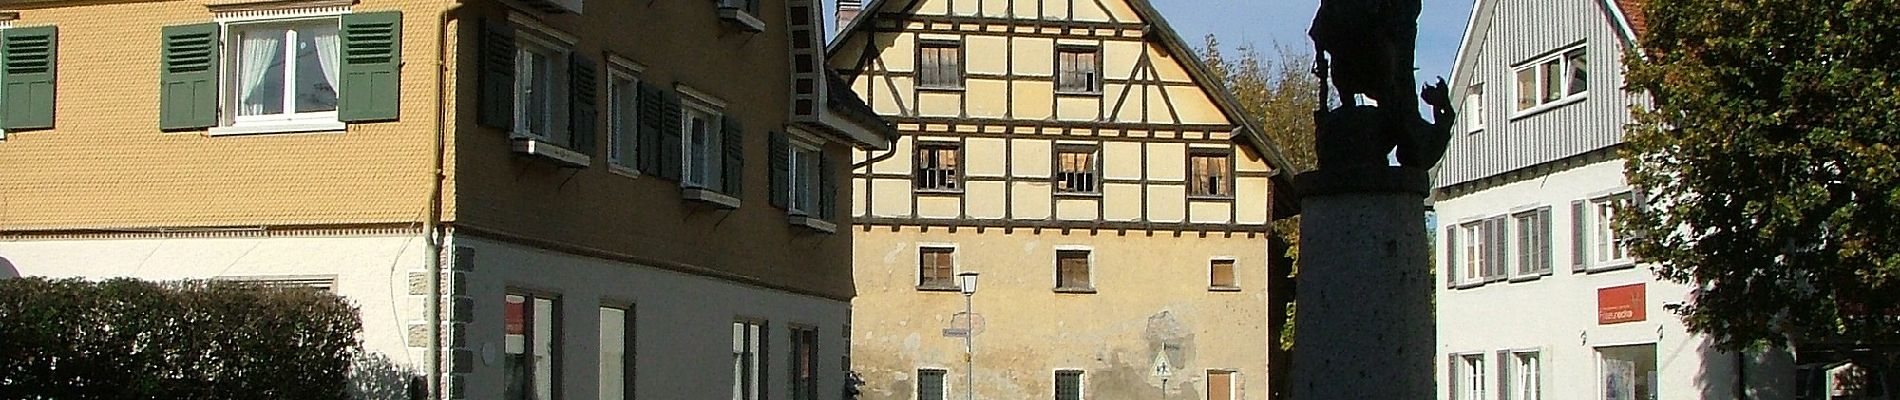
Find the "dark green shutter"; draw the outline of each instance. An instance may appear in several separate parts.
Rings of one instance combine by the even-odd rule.
[[[1538,229],[1541,240],[1536,245],[1540,249],[1541,257],[1538,261],[1538,273],[1542,275],[1551,275],[1553,269],[1554,249],[1552,236],[1554,232],[1550,207],[1545,207],[1537,210],[1537,225],[1534,229]]]
[[[479,102],[478,124],[501,129],[505,132],[512,131],[514,123],[514,101],[515,89],[514,74],[516,51],[513,27],[507,22],[499,18],[483,19],[483,30],[480,43],[479,78]]]
[[[680,181],[683,167],[683,132],[684,132],[681,100],[674,91],[662,91],[662,108],[660,117],[661,123],[658,129],[661,142],[659,146],[659,151],[661,158],[659,165],[659,176],[664,179]]]
[[[633,153],[637,159],[636,168],[643,173],[658,174],[663,158],[661,149],[663,142],[661,137],[663,133],[664,119],[662,115],[665,111],[663,89],[642,80],[638,87],[638,109],[637,152]]]
[[[569,128],[572,135],[571,149],[591,157],[595,156],[599,133],[599,109],[598,71],[596,63],[577,52],[570,55],[570,64],[569,79],[570,87]]]
[[[775,131],[770,133],[768,151],[769,175],[768,184],[771,204],[775,207],[784,208],[789,208],[790,175],[789,144],[789,139],[786,133]]]
[[[347,14],[341,17],[342,61],[340,68],[341,83],[339,88],[338,119],[347,122],[389,121],[398,119],[400,106],[400,83],[402,14],[398,11]]]
[[[817,215],[823,219],[829,220],[835,217],[837,190],[834,175],[833,168],[839,165],[835,157],[820,149],[817,153],[821,155],[819,166],[816,172],[818,184],[817,193]]]
[[[162,62],[160,73],[161,92],[160,103],[160,128],[166,130],[207,128],[217,125],[218,76],[219,72],[217,23],[166,26],[162,30]]]
[[[57,28],[53,26],[40,27],[17,28],[0,31],[0,52],[4,52],[4,75],[0,75],[0,81],[6,94],[4,98],[4,108],[0,113],[6,115],[4,128],[9,129],[51,129],[54,123],[57,53]]]
[[[722,119],[721,146],[721,193],[737,198],[742,197],[743,190],[744,162],[744,140],[743,136],[744,128],[740,119],[730,114],[725,114]]]
[[[1441,272],[1445,275],[1447,288],[1451,288],[1456,287],[1457,279],[1457,273],[1459,270],[1459,261],[1457,257],[1459,250],[1459,243],[1456,236],[1458,229],[1457,225],[1447,226],[1444,233],[1446,240],[1446,248],[1442,265],[1446,266]]]
[[[1488,275],[1490,281],[1498,281],[1507,279],[1510,262],[1510,254],[1509,250],[1511,240],[1507,228],[1507,217],[1495,217],[1491,222],[1491,230],[1493,245],[1490,249],[1493,254],[1491,265],[1492,269]]]
[[[1582,272],[1587,269],[1589,252],[1586,228],[1586,211],[1585,202],[1581,200],[1571,202],[1572,226],[1572,255],[1571,272]]]

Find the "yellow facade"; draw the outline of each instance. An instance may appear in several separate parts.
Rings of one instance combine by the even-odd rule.
[[[987,329],[975,338],[975,391],[978,398],[1049,398],[1057,393],[1057,371],[1079,371],[1083,399],[1205,399],[1226,391],[1208,388],[1213,373],[1233,377],[1232,399],[1267,399],[1268,345],[1275,330],[1267,287],[1275,274],[1267,238],[1282,170],[1275,168],[1278,150],[1251,138],[1257,134],[1172,33],[1148,34],[1166,27],[1146,1],[925,0],[876,3],[831,45],[830,66],[854,80],[853,89],[904,134],[892,152],[861,152],[856,159],[870,164],[854,172],[855,276],[859,295],[854,302],[853,367],[867,382],[865,399],[913,399],[942,387],[950,399],[966,393],[963,339],[943,334],[964,301],[956,292],[924,288],[922,249],[953,249],[955,271],[981,273],[974,308]],[[1227,195],[1196,195],[1190,164],[1194,154],[1230,154],[1232,189]],[[919,171],[933,165],[919,150],[956,148],[958,185],[952,190],[923,190]],[[1093,52],[1100,86],[1083,92],[1061,91],[1063,51]],[[1058,152],[1078,148],[1093,154],[1095,191],[1065,192]],[[1088,251],[1090,290],[1059,289],[1057,251]],[[924,58],[943,48],[956,49],[957,85],[931,81],[945,64]],[[1211,265],[1216,260],[1232,260],[1237,288],[1211,287]],[[1166,382],[1152,373],[1158,355],[1176,372]],[[922,382],[940,370],[945,383]]]

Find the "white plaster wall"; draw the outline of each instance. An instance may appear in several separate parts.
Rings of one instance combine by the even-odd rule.
[[[452,252],[473,252],[474,271],[464,274],[473,305],[473,320],[466,326],[470,349],[475,351],[474,367],[467,379],[469,399],[501,398],[504,385],[502,355],[504,297],[512,287],[554,294],[560,299],[562,348],[559,360],[565,399],[598,398],[598,307],[605,301],[634,303],[636,376],[632,386],[640,398],[669,399],[728,399],[732,387],[731,324],[737,316],[768,320],[767,341],[763,356],[767,380],[761,390],[772,398],[790,398],[791,323],[816,328],[819,342],[815,359],[818,399],[840,399],[844,376],[842,359],[848,347],[844,330],[850,319],[850,302],[815,297],[645,266],[581,256],[456,234],[452,241]],[[826,270],[817,266],[783,265],[778,268]]]
[[[1703,337],[1689,335],[1678,317],[1663,308],[1667,304],[1685,302],[1689,287],[1659,280],[1646,266],[1588,274],[1570,272],[1573,215],[1569,203],[1627,189],[1620,159],[1585,165],[1436,202],[1439,225],[1434,246],[1439,264],[1437,280],[1438,354],[1435,369],[1439,399],[1448,398],[1447,356],[1453,353],[1486,352],[1488,391],[1492,398],[1503,399],[1498,380],[1499,350],[1541,348],[1545,400],[1596,400],[1601,394],[1595,347],[1634,344],[1656,344],[1660,399],[1734,398],[1734,353],[1717,353],[1708,347]],[[1475,288],[1449,289],[1445,286],[1444,227],[1475,219],[1486,218],[1533,206],[1551,207],[1553,274],[1527,282],[1496,282]],[[1610,325],[1597,325],[1597,289],[1637,283],[1646,284],[1646,321]],[[1752,365],[1749,374],[1765,374]]]
[[[423,271],[426,249],[421,236],[371,236],[355,237],[193,238],[0,241],[0,264],[11,264],[20,276],[99,279],[124,277],[158,281],[226,277],[335,276],[333,291],[349,299],[359,310],[364,330],[360,335],[366,349],[389,357],[392,361],[419,369],[426,367],[426,343],[408,343],[406,325],[425,321],[426,295],[410,295],[408,278],[410,271]]]

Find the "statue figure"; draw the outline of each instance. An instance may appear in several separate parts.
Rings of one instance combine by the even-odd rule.
[[[1315,43],[1317,61],[1315,71],[1322,81],[1339,90],[1340,109],[1326,110],[1327,95],[1322,88],[1322,107],[1315,114],[1318,129],[1316,146],[1320,167],[1382,167],[1388,165],[1386,155],[1395,149],[1400,166],[1428,169],[1437,163],[1445,151],[1456,113],[1450,106],[1449,91],[1441,77],[1436,84],[1424,87],[1417,98],[1412,95],[1417,22],[1421,9],[1420,0],[1322,0],[1310,34]],[[1420,98],[1433,108],[1433,122],[1427,123],[1417,115]],[[1358,105],[1356,100],[1359,95],[1377,102],[1377,106]]]

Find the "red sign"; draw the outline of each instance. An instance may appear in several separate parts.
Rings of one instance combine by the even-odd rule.
[[[525,300],[510,296],[504,306],[504,321],[505,333],[509,335],[520,335],[525,334]]]
[[[1637,322],[1646,320],[1646,308],[1645,285],[1640,283],[1631,285],[1598,289],[1598,322],[1603,325],[1630,322]]]

